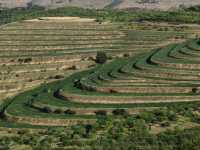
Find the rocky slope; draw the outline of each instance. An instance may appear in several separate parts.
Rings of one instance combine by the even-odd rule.
[[[156,9],[167,10],[176,8],[180,6],[181,5],[187,6],[196,5],[200,4],[200,1],[198,0],[0,0],[0,7],[4,8],[4,7],[8,8],[21,7],[25,7],[29,5],[37,5],[49,8],[53,8],[67,6],[73,6],[87,8],[103,8],[107,6],[111,7],[112,8],[124,9],[127,8],[139,8],[152,9]]]
[[[103,8],[113,2],[111,1],[113,0],[0,0],[0,6],[3,7],[13,8],[14,7],[25,7],[29,5],[37,5],[50,8],[53,8],[67,6],[72,6],[88,8]]]

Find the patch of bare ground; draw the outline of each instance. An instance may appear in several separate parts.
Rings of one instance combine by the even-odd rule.
[[[39,22],[43,21],[54,22],[93,22],[96,20],[94,19],[87,18],[73,17],[41,17],[37,19],[25,20],[28,22]]]

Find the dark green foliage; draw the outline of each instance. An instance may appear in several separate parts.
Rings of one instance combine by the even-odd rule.
[[[200,116],[195,114],[192,114],[192,121],[198,123],[200,123]]]
[[[168,108],[169,109],[158,109],[151,111],[142,112],[137,115],[136,118],[145,120],[145,122],[150,123],[156,123],[164,121],[176,121],[177,117],[176,111],[175,113],[172,109]]]
[[[113,115],[122,116],[127,116],[128,114],[128,112],[124,109],[115,109],[114,111],[113,109],[113,113],[112,111]]]
[[[156,121],[161,122],[167,120],[167,111],[162,109],[157,109],[159,110],[155,110],[154,113],[156,120]]]
[[[56,109],[54,112],[54,113],[61,114],[64,112],[62,109]]]
[[[32,106],[33,102],[34,104],[34,99],[29,99],[31,100],[27,101],[26,105],[28,106]]]
[[[106,116],[107,114],[108,113],[104,110],[98,110],[100,111],[96,111],[95,114],[98,116]]]
[[[27,19],[35,18],[39,17],[52,16],[86,16],[84,17],[91,16],[95,16],[95,10],[91,10],[78,8],[63,8],[47,10],[45,8],[39,7],[30,7],[32,8],[12,9],[0,10],[0,24],[3,24],[11,22],[24,20]]]
[[[68,109],[63,112],[66,114],[71,115],[75,115],[77,113],[75,111]]]
[[[49,128],[43,131],[37,132],[29,132],[28,130],[22,129],[17,132],[18,136],[2,137],[0,139],[0,145],[5,148],[11,145],[16,144],[22,145],[24,144],[28,145],[34,149],[51,149],[51,144],[55,145],[59,143],[59,147],[76,145],[77,150],[87,146],[87,149],[100,150],[106,149],[107,150],[140,150],[138,149],[147,150],[200,150],[200,143],[199,145],[200,138],[200,128],[198,127],[190,129],[180,130],[181,129],[170,130],[157,134],[151,134],[144,120],[135,118],[132,116],[128,116],[130,117],[118,119],[110,118],[105,118],[98,120],[96,124],[92,125],[77,125],[69,127],[63,127]],[[169,125],[169,122],[164,122],[161,124],[164,128]],[[100,129],[96,127],[102,126],[102,120],[104,120],[104,128]]]
[[[166,121],[161,123],[161,127],[166,127],[170,126],[170,122]]]
[[[155,115],[153,113],[149,112],[143,112],[137,115],[138,120],[139,119],[143,119],[144,120],[148,123],[152,123],[156,121]]]
[[[43,90],[44,93],[50,93],[51,91],[52,90],[47,87],[46,86]]]
[[[192,93],[196,94],[200,92],[198,88],[194,87],[196,88],[192,88]]]
[[[171,121],[176,121],[177,119],[177,114],[175,112],[171,111],[169,111],[167,115],[168,115],[168,119]]]
[[[32,58],[25,58],[24,61],[24,63],[28,63],[32,61]]]
[[[52,113],[54,111],[49,107],[44,107],[43,110],[43,112],[48,113]]]
[[[82,137],[84,137],[86,133],[86,128],[84,126],[78,125],[74,125],[76,126],[72,126],[73,134],[74,137],[77,136],[75,137],[79,136],[79,138]]]
[[[62,75],[57,75],[52,78],[57,79],[61,79],[65,77]]]
[[[185,11],[191,11],[196,12],[200,12],[200,5],[194,5],[196,6],[192,6],[188,8],[185,8]]]
[[[104,52],[97,52],[96,59],[96,63],[102,64],[106,63],[107,59],[108,59],[106,53]]]
[[[22,58],[18,59],[18,62],[23,63],[28,63],[32,61],[32,58],[27,58],[21,59]]]
[[[61,89],[57,89],[53,94],[54,97],[59,97],[59,93]]]
[[[104,10],[88,9],[78,8],[72,7],[62,8],[52,9],[48,9],[48,10],[41,7],[33,7],[18,9],[12,9],[0,10],[0,24],[11,23],[9,22],[19,21],[27,19],[31,19],[40,17],[51,16],[76,16],[83,17],[96,18],[96,21],[100,23],[104,21],[121,22],[129,22],[136,21],[141,22],[146,20],[149,21],[163,21],[181,23],[200,23],[200,19],[199,6],[195,6],[185,10],[183,9],[178,10],[174,11],[163,11],[141,10],[127,11],[123,10],[103,9]]]

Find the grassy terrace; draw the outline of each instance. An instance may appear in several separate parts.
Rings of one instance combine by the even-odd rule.
[[[0,33],[0,68],[2,71],[0,77],[1,89],[1,96],[7,97],[14,93],[21,92],[25,89],[29,89],[35,86],[39,87],[30,91],[23,93],[12,99],[10,105],[2,105],[2,111],[5,117],[2,121],[3,127],[6,120],[12,123],[19,124],[27,124],[31,126],[46,125],[59,126],[83,123],[94,122],[96,119],[95,113],[99,111],[106,111],[110,116],[115,109],[123,108],[132,114],[136,114],[142,111],[171,105],[171,102],[184,105],[187,101],[194,101],[198,102],[200,95],[194,92],[199,85],[199,69],[194,69],[180,68],[172,66],[163,66],[169,58],[172,64],[198,65],[198,60],[190,60],[190,56],[184,55],[183,59],[178,57],[183,49],[188,53],[194,53],[198,57],[198,40],[190,40],[182,44],[174,44],[164,47],[170,43],[176,43],[195,36],[199,28],[198,26],[192,27],[178,26],[180,25],[155,24],[146,22],[129,24],[104,22],[100,23],[91,19],[69,18],[61,19],[57,18],[43,18],[24,21],[16,22],[1,26]],[[98,65],[94,66],[94,58],[97,51],[105,51],[110,58],[121,57],[102,65]],[[46,84],[50,81],[54,81],[55,76],[66,78],[62,81]],[[71,74],[87,67],[87,71]],[[164,48],[157,49],[159,46]],[[40,86],[41,83],[45,84]]]
[[[73,74],[69,77],[63,80],[43,85],[37,88],[19,95],[12,99],[10,104],[2,107],[2,111],[9,122],[29,124],[38,126],[39,125],[59,126],[76,124],[79,123],[90,123],[94,122],[96,118],[95,113],[98,111],[105,111],[109,114],[112,114],[112,111],[116,109],[125,109],[132,114],[136,114],[147,109],[154,109],[160,107],[166,107],[172,105],[183,105],[192,103],[198,106],[200,97],[198,90],[199,84],[199,69],[194,69],[193,65],[199,65],[199,60],[189,60],[190,56],[185,55],[185,58],[178,58],[170,56],[175,51],[177,55],[181,54],[179,50],[185,49],[192,52],[195,46],[196,53],[198,53],[199,40],[194,39],[180,44],[176,44],[127,58],[119,58],[103,65],[98,65],[91,69]],[[176,67],[163,65],[167,59],[171,59],[170,63],[178,65],[182,64],[191,65],[191,69],[176,69]],[[157,63],[152,63],[155,59],[160,61]]]

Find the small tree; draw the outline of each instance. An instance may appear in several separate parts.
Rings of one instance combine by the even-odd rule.
[[[128,112],[124,109],[115,109],[114,111],[113,109],[113,113],[112,111],[113,115],[120,116],[127,116],[128,114]]]
[[[99,110],[94,113],[98,116],[106,116],[107,114],[108,113],[104,110]]]
[[[53,112],[57,114],[62,114],[64,111],[61,109],[57,109]]]
[[[197,87],[193,87],[195,88],[192,88],[192,93],[196,94],[200,93],[200,91]]]
[[[64,111],[65,114],[70,115],[75,115],[77,113],[75,111],[68,109]]]
[[[51,108],[49,107],[44,107],[43,110],[45,113],[52,113],[53,112]]]
[[[34,99],[32,97],[30,100],[26,102],[27,107],[28,106],[32,106],[34,102]]]
[[[172,121],[176,121],[177,120],[177,116],[175,112],[171,111],[170,110],[167,114],[169,120]]]
[[[169,127],[170,126],[170,122],[166,121],[164,122],[163,122],[160,124],[162,128],[163,127]]]
[[[96,59],[96,63],[103,64],[106,62],[108,58],[105,52],[97,52]]]
[[[55,74],[54,79],[61,79],[65,77],[62,75],[56,75]]]

